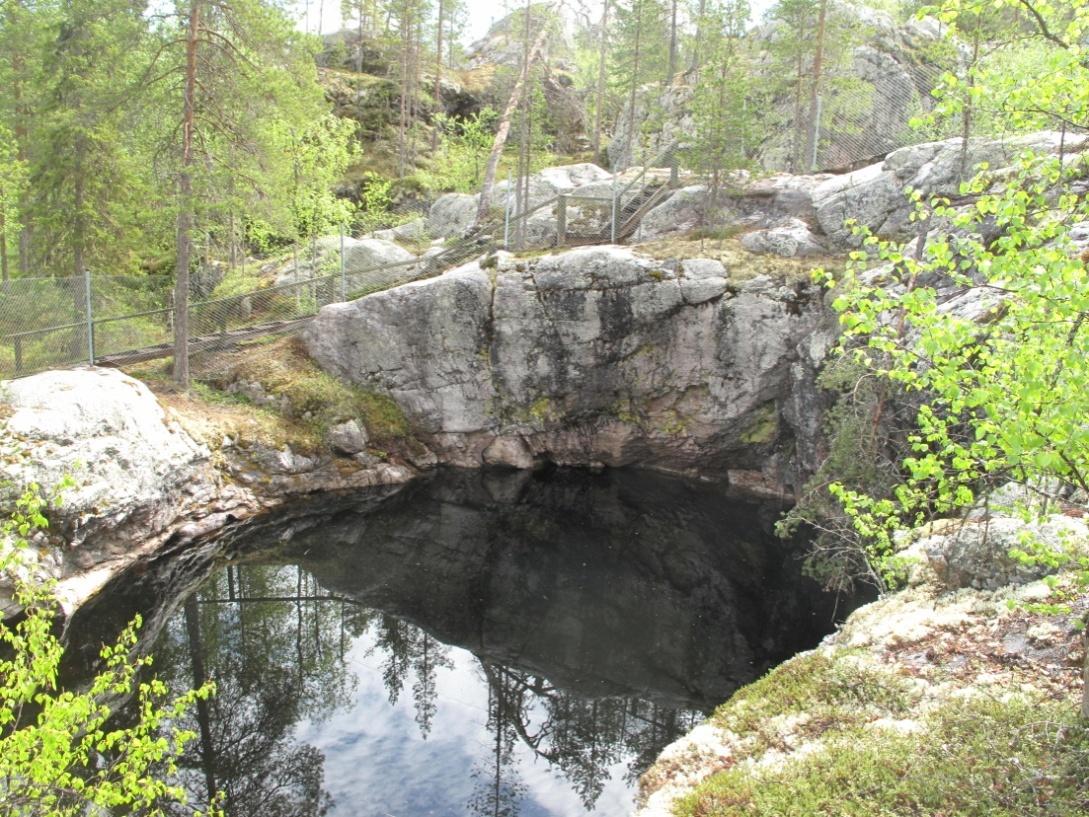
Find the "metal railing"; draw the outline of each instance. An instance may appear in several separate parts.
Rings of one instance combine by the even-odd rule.
[[[525,249],[543,247],[557,247],[593,243],[617,243],[625,240],[635,233],[642,219],[653,207],[662,202],[679,183],[676,162],[679,145],[671,143],[642,165],[630,179],[622,181],[621,174],[614,174],[611,196],[599,196],[571,193],[560,193],[519,212],[511,212],[512,197],[508,194],[504,211],[503,243],[496,246],[505,249]],[[546,235],[533,236],[529,220],[550,208],[555,221]],[[595,220],[581,211],[587,208],[599,208],[608,215]],[[575,224],[569,217],[574,210],[585,223]],[[669,177],[657,178],[667,171]]]
[[[49,369],[85,364],[113,366],[171,356],[173,352],[175,310],[170,278],[97,276],[89,272],[80,277],[14,279],[0,285],[0,379],[20,377]],[[299,264],[290,271],[297,279],[257,286],[240,293],[189,300],[190,352],[214,351],[251,338],[290,330],[316,314],[324,305],[349,300],[434,274],[490,249],[476,240],[466,238],[428,256],[355,270],[345,267],[342,252],[338,271],[317,276],[312,270],[301,276]]]

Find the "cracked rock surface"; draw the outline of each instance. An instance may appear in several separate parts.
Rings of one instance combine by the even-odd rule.
[[[575,465],[635,465],[704,476],[731,476],[750,489],[788,492],[815,462],[821,399],[812,379],[828,344],[814,341],[835,331],[817,290],[806,282],[788,285],[763,276],[731,282],[730,272],[715,260],[655,261],[624,247],[604,245],[522,260],[506,254],[353,302],[326,306],[302,336],[308,352],[331,374],[390,395],[405,412],[419,437],[444,463],[475,468],[483,462],[521,467],[544,461]]]

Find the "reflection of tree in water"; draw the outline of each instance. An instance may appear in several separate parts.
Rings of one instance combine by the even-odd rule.
[[[423,630],[395,617],[379,613],[374,630],[375,644],[368,654],[380,653],[382,660],[382,677],[391,704],[396,703],[410,674],[416,676],[411,690],[421,737],[428,738],[437,706],[437,671],[441,668],[449,668],[453,666],[448,654],[450,650]]]
[[[436,677],[438,668],[448,668],[454,666],[447,654],[449,650],[427,634],[421,631],[421,637],[416,654],[416,681],[413,686],[413,695],[416,711],[416,720],[422,737],[426,739],[429,734],[436,709],[437,686]]]
[[[344,611],[344,603],[329,600],[309,577],[294,569],[231,567],[185,602],[183,620],[170,623],[159,652],[172,654],[156,664],[176,687],[202,684],[207,678],[216,681],[216,695],[189,714],[198,738],[189,744],[178,767],[192,803],[205,803],[218,792],[228,817],[306,817],[324,814],[332,801],[324,788],[324,757],[319,750],[292,740],[291,729],[301,718],[321,719],[350,698],[356,678],[345,670],[343,655],[350,633],[366,628],[366,617]]]
[[[292,727],[303,718],[318,721],[351,702],[357,680],[344,659],[353,640],[368,636],[391,704],[411,693],[419,735],[427,740],[438,708],[438,670],[454,667],[449,648],[407,621],[328,594],[296,566],[231,566],[186,602],[184,612],[167,627],[156,665],[178,689],[214,679],[218,694],[187,715],[197,738],[190,743],[179,767],[192,804],[206,803],[210,793],[221,792],[229,817],[309,817],[324,814],[332,803],[324,785],[324,758],[321,751],[293,740]],[[508,667],[478,656],[488,695],[488,749],[473,766],[474,787],[468,810],[483,817],[515,817],[528,787],[519,779],[519,747],[526,747],[564,776],[587,809],[592,811],[617,765],[626,762],[625,780],[631,784],[664,746],[697,721],[701,715],[632,698],[589,698],[554,686],[541,675]]]
[[[496,782],[494,799],[498,800],[500,774],[511,764],[510,748],[502,741],[512,741],[515,736],[538,756],[563,773],[588,811],[593,809],[611,775],[612,767],[629,757],[625,779],[630,785],[650,765],[663,747],[702,719],[702,713],[661,706],[634,698],[607,698],[591,699],[556,688],[541,676],[481,661],[489,687],[489,700],[496,702],[489,710],[489,728],[495,734],[496,750],[493,757]]]
[[[477,780],[469,806],[472,812],[483,817],[515,817],[518,813],[518,804],[526,789],[517,776],[517,760],[514,751],[524,706],[525,691],[518,688],[503,671],[482,660],[481,664],[488,684],[488,709],[487,728],[492,737],[491,750],[486,761],[481,760],[473,767],[472,776]]]

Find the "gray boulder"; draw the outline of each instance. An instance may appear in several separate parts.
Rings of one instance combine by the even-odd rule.
[[[416,256],[393,241],[376,238],[367,238],[363,239],[352,239],[345,244],[345,270],[348,275],[353,276],[394,264],[406,264],[415,260]]]
[[[971,139],[966,149],[959,138],[908,146],[892,152],[883,162],[822,182],[811,193],[818,224],[833,245],[842,248],[857,246],[858,240],[846,224],[849,219],[882,237],[907,239],[911,231],[910,215],[913,209],[907,194],[908,189],[927,195],[957,196],[963,180],[971,178],[979,165],[986,162],[993,170],[1007,167],[1026,149],[1042,153],[1057,152],[1061,144],[1066,151],[1077,151],[1089,144],[1089,137],[1064,135],[1057,132],[1039,132],[1009,139]]]
[[[598,185],[606,182],[611,186],[612,175],[598,166],[588,163],[546,168],[529,177],[529,208],[537,207],[561,193],[573,193],[576,189],[590,185]],[[505,201],[509,183],[505,180],[496,184],[492,200],[498,204]],[[510,185],[516,190],[516,182],[511,181]]]
[[[438,238],[458,236],[465,232],[475,221],[478,202],[478,197],[474,195],[455,193],[448,193],[438,198],[431,206],[427,220],[427,233]]]
[[[365,451],[369,440],[366,430],[358,421],[353,419],[334,425],[327,430],[326,439],[331,448],[338,453],[351,456]]]
[[[922,538],[905,550],[903,555],[913,562],[913,583],[934,582],[946,589],[971,588],[983,590],[994,590],[1011,585],[1027,583],[1054,572],[1056,567],[1043,562],[1054,560],[1060,564],[1069,564],[1089,554],[1089,529],[1083,520],[1059,515],[1028,523],[1019,518],[999,516],[981,520],[949,521],[951,530]],[[1038,551],[1046,559],[1029,562],[1011,555],[1015,551]]]
[[[666,200],[649,211],[642,219],[640,237],[645,240],[652,240],[668,234],[688,231],[702,224],[707,217],[708,191],[705,185],[695,185],[678,189]]]
[[[813,233],[805,222],[798,219],[790,219],[771,228],[749,232],[742,236],[741,243],[748,251],[758,254],[771,254],[783,257],[807,257],[828,254],[820,238]]]
[[[608,171],[592,163],[580,163],[569,165],[546,168],[539,172],[536,176],[550,185],[556,193],[568,193],[585,186],[611,182],[612,174]]]
[[[421,217],[385,230],[376,230],[371,237],[388,241],[404,240],[409,241],[419,241],[424,239],[428,236],[427,225],[427,219]]]

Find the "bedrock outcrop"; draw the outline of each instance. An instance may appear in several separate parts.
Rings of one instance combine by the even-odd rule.
[[[814,375],[834,337],[834,324],[824,308],[820,292],[807,281],[777,281],[763,275],[742,281],[717,261],[703,259],[663,262],[643,257],[629,249],[610,245],[521,260],[505,254],[360,300],[325,307],[302,335],[307,350],[330,374],[390,395],[404,411],[418,436],[442,462],[459,466],[504,465],[523,468],[546,461],[575,465],[639,466],[686,474],[729,479],[738,488],[767,493],[791,493],[818,460],[821,399]]]
[[[286,447],[278,449],[217,437],[202,439],[185,428],[177,413],[166,409],[146,385],[115,369],[85,368],[66,371],[52,371],[4,383],[0,411],[0,512],[10,514],[20,493],[35,485],[44,496],[58,501],[46,510],[50,528],[35,534],[28,556],[38,561],[31,568],[60,582],[58,596],[67,609],[78,606],[112,577],[136,562],[163,551],[180,548],[231,523],[272,508],[302,494],[405,483],[415,473],[411,468],[388,463],[361,464],[330,453],[305,456]],[[6,577],[0,577],[0,616],[12,611]]]

